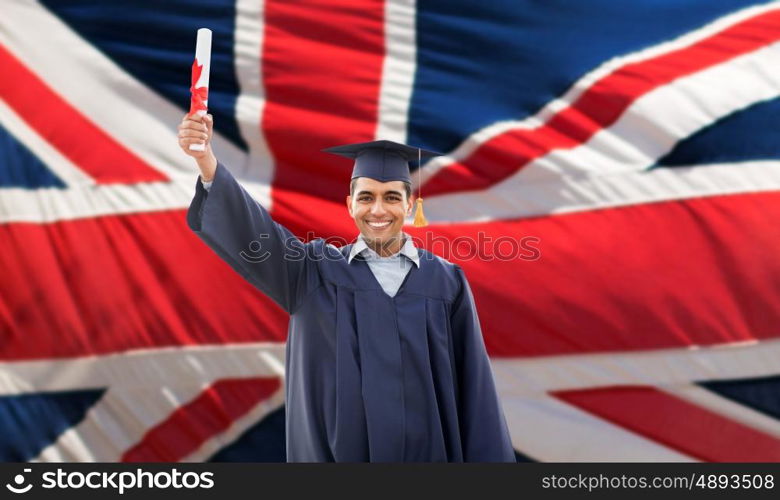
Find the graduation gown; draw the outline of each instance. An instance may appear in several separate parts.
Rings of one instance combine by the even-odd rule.
[[[288,462],[445,462],[515,462],[515,458],[503,412],[498,399],[470,288],[461,268],[420,248],[420,267],[412,267],[394,298],[385,293],[361,255],[347,263],[351,244],[340,249],[321,240],[303,243],[277,222],[236,181],[221,163],[208,193],[197,181],[196,193],[187,213],[188,226],[211,248],[234,269],[290,314],[286,359],[286,441]]]

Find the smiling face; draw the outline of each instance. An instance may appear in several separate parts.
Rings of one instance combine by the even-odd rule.
[[[381,182],[367,177],[360,177],[354,180],[352,192],[346,199],[348,209],[363,237],[370,246],[381,255],[390,255],[396,252],[400,247],[400,238],[405,217],[411,214],[412,202],[407,194],[404,182],[400,181]]]

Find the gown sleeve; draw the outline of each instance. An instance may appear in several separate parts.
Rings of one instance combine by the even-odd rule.
[[[315,266],[311,258],[312,244],[304,244],[287,229],[273,220],[268,212],[247,193],[222,164],[218,164],[214,178],[208,192],[198,178],[196,193],[187,212],[187,222],[190,228],[214,251],[236,271],[289,313],[293,313],[307,293],[315,287],[317,279]]]
[[[460,291],[452,305],[451,321],[458,385],[461,438],[465,462],[515,462],[516,460],[507,425],[498,397],[471,290],[461,268],[457,267],[456,271],[460,282]]]

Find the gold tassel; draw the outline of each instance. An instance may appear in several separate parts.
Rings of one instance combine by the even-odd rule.
[[[424,215],[423,208],[423,198],[417,198],[416,203],[416,207],[414,220],[413,225],[416,227],[423,227],[428,225],[428,221],[426,219]]]

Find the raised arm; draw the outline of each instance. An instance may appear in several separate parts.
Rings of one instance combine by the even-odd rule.
[[[294,312],[306,294],[318,285],[318,273],[312,257],[314,245],[303,243],[286,228],[272,220],[270,214],[245,191],[224,165],[217,163],[209,144],[204,152],[190,151],[187,146],[197,140],[210,141],[211,131],[210,120],[204,133],[206,137],[193,135],[192,124],[186,124],[190,119],[186,116],[179,131],[181,149],[197,159],[203,180],[213,182],[207,192],[199,180],[196,184],[196,193],[187,212],[187,224],[201,239],[236,271],[271,298],[289,313]]]

